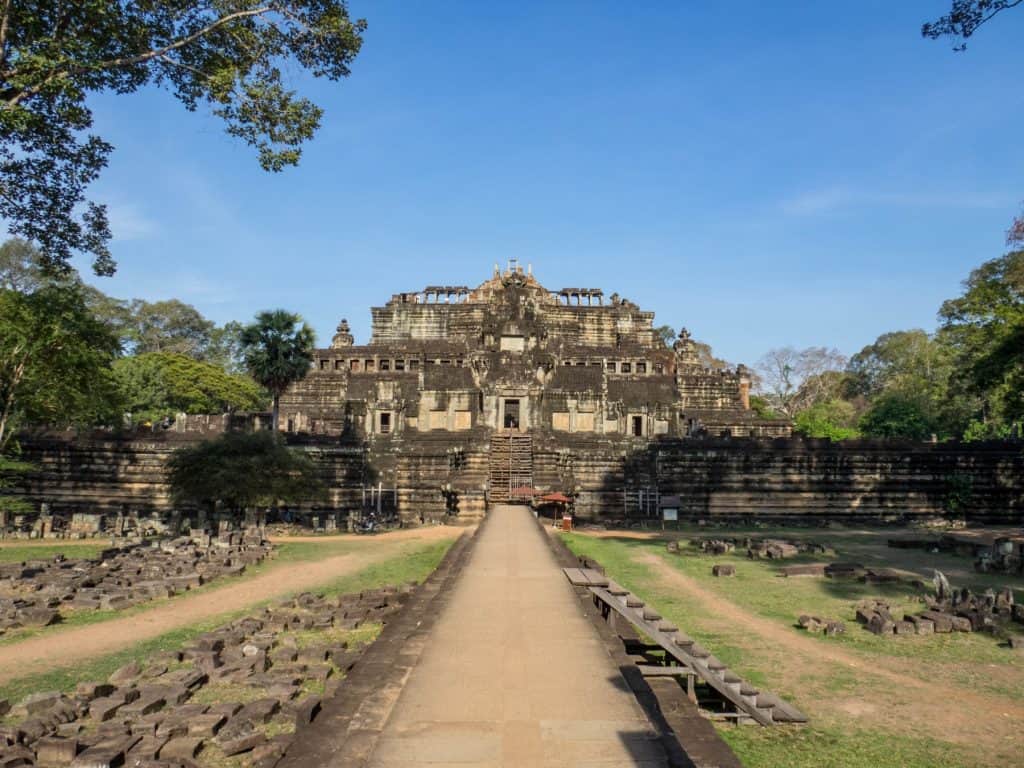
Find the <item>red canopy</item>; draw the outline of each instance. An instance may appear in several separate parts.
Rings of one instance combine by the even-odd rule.
[[[556,492],[554,493],[546,494],[540,498],[540,501],[546,503],[570,504],[573,500],[562,493]]]

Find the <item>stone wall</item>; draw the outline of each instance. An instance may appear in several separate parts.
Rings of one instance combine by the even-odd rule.
[[[666,440],[647,445],[595,440],[573,446],[547,442],[535,448],[535,480],[539,486],[572,486],[580,493],[576,511],[581,518],[617,518],[659,514],[651,494],[680,496],[680,516],[697,518],[750,515],[771,518],[814,516],[863,518],[897,516],[925,516],[959,512],[974,520],[1020,522],[1024,517],[1024,442],[958,443],[939,444],[872,441],[832,442],[788,437],[774,440],[736,439]],[[648,500],[646,510],[637,506]]]
[[[681,516],[843,517],[922,516],[962,510],[971,519],[993,521],[1024,520],[1024,442],[941,444],[857,441],[842,443],[796,439],[639,439],[575,434],[554,437],[537,435],[533,440],[533,485],[543,490],[578,491],[577,514],[584,519],[615,519],[658,514],[654,495],[679,495]],[[383,488],[388,505],[408,524],[477,520],[485,511],[490,432],[475,428],[461,433],[408,433],[404,438],[348,446],[329,439],[292,441],[316,459],[330,495],[323,507],[343,511],[360,510],[368,486]],[[190,437],[166,434],[143,439],[57,436],[21,439],[25,459],[37,466],[20,491],[35,503],[48,502],[53,513],[170,510],[171,504],[162,468],[172,450]]]

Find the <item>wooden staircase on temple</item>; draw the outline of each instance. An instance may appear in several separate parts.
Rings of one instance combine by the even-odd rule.
[[[532,442],[530,435],[514,432],[497,432],[492,435],[491,440],[489,462],[489,497],[492,502],[505,503],[513,499],[512,492],[518,488],[533,487],[533,465]]]

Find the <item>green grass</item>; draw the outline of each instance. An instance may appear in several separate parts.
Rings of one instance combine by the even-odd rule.
[[[883,597],[898,605],[920,610],[916,589],[908,585],[874,585],[812,577],[786,579],[776,574],[780,566],[801,560],[822,561],[821,555],[783,561],[749,560],[744,553],[721,556],[701,555],[696,548],[683,547],[684,555],[667,554],[664,541],[623,537],[593,537],[582,534],[560,534],[574,552],[597,559],[614,579],[634,591],[749,681],[779,693],[812,716],[809,726],[774,728],[722,726],[720,732],[747,766],[922,766],[943,765],[976,766],[998,764],[997,756],[979,749],[969,754],[943,738],[916,736],[902,723],[886,723],[884,712],[903,695],[887,680],[836,664],[811,670],[799,668],[767,639],[719,617],[709,605],[674,587],[638,557],[651,555],[700,583],[701,587],[778,626],[862,659],[862,667],[895,659],[898,672],[955,686],[964,685],[973,691],[1024,700],[1024,688],[1019,681],[1024,658],[1000,647],[992,637],[980,634],[959,634],[883,639],[865,631],[854,621],[853,606],[862,597]],[[805,633],[792,626],[801,612],[843,619],[848,625],[846,635],[835,638]],[[873,550],[867,539],[851,534],[861,550],[889,566],[902,567],[901,556],[907,551],[887,549],[883,537]],[[847,716],[838,703],[864,701],[878,708],[878,729],[866,730],[856,717]],[[822,531],[820,538],[836,545],[841,560],[852,560],[845,537]],[[711,576],[712,563],[734,563],[738,574],[731,579]],[[964,727],[978,729],[983,723],[972,724],[966,713]],[[805,533],[788,531],[790,537]],[[711,535],[733,535],[723,531]]]
[[[6,545],[0,546],[0,563],[20,562],[30,560],[51,560],[56,554],[63,554],[69,559],[96,558],[103,549],[109,548],[109,543],[103,544],[90,544],[74,544]]]
[[[960,766],[978,765],[966,750],[930,738],[838,728],[825,729],[813,726],[800,728],[762,728],[751,725],[719,729],[724,739],[741,759],[745,768],[831,768],[871,766],[875,768],[934,768],[938,766]]]
[[[16,702],[33,692],[50,690],[71,691],[79,681],[104,680],[116,669],[132,661],[143,663],[150,657],[162,652],[177,650],[197,636],[238,618],[255,613],[265,605],[282,600],[285,596],[278,596],[270,600],[264,600],[237,611],[227,612],[191,626],[174,630],[121,651],[84,662],[73,667],[56,668],[44,673],[14,680],[0,687],[0,698]],[[312,591],[330,596],[361,591],[386,585],[423,581],[436,567],[453,542],[454,538],[425,545],[412,543],[404,544],[393,557],[370,566],[353,574],[323,585]]]

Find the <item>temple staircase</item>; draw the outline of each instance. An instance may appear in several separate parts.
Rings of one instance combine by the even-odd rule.
[[[511,492],[520,487],[533,487],[533,464],[532,441],[530,435],[514,432],[497,432],[492,435],[491,439],[489,463],[489,480],[490,498],[492,502],[505,503],[513,499]]]

